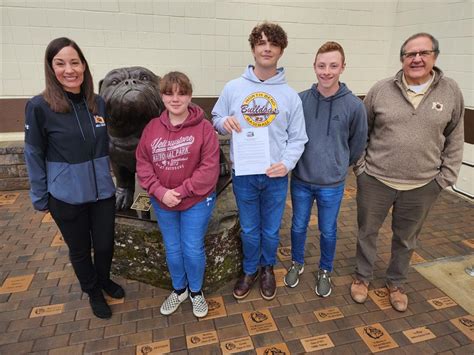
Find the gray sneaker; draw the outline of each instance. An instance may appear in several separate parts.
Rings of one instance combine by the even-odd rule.
[[[289,287],[292,288],[297,286],[299,282],[299,275],[303,274],[304,268],[304,264],[300,264],[296,262],[292,262],[292,266],[288,269],[287,273],[284,278],[284,284]]]
[[[331,293],[332,289],[331,285],[331,281],[330,272],[326,270],[322,269],[321,268],[318,272],[316,283],[315,291],[318,296],[324,297],[328,297]]]

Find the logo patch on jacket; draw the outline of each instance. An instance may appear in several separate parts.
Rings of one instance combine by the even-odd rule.
[[[106,126],[104,118],[100,116],[96,115],[94,115],[95,124],[96,128],[102,127]]]
[[[241,112],[246,121],[253,127],[263,127],[267,126],[274,120],[276,116],[279,112],[277,104],[275,99],[270,95],[264,92],[255,92],[246,97],[241,106]]]

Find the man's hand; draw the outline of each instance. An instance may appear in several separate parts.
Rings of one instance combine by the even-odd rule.
[[[233,130],[239,133],[241,132],[241,127],[239,123],[237,118],[233,116],[229,116],[225,121],[223,126],[225,130],[229,133],[232,133],[232,129]]]
[[[178,197],[181,195],[177,192],[171,189],[170,188],[164,195],[162,201],[165,205],[171,208],[177,206],[181,201],[182,200]]]
[[[266,171],[266,175],[271,178],[276,177],[282,177],[288,174],[288,170],[285,165],[281,162],[277,162],[279,163],[272,164]]]

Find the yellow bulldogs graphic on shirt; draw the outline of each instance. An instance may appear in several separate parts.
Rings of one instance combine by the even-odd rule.
[[[253,127],[263,127],[267,126],[274,120],[276,116],[279,112],[276,101],[272,96],[264,92],[257,92],[253,93],[246,97],[241,106],[241,112],[246,121]]]

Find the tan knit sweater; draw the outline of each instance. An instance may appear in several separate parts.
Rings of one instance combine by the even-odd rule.
[[[365,153],[359,160],[354,169],[357,176],[364,171],[371,176],[396,183],[415,184],[435,179],[442,188],[453,185],[457,178],[461,164],[464,140],[464,128],[463,124],[464,106],[462,94],[458,86],[454,80],[444,77],[443,73],[439,68],[434,67],[436,74],[434,81],[425,94],[417,109],[411,104],[402,85],[402,71],[398,72],[394,77],[383,80],[375,84],[368,93],[364,101],[366,107],[368,120],[368,140]]]

